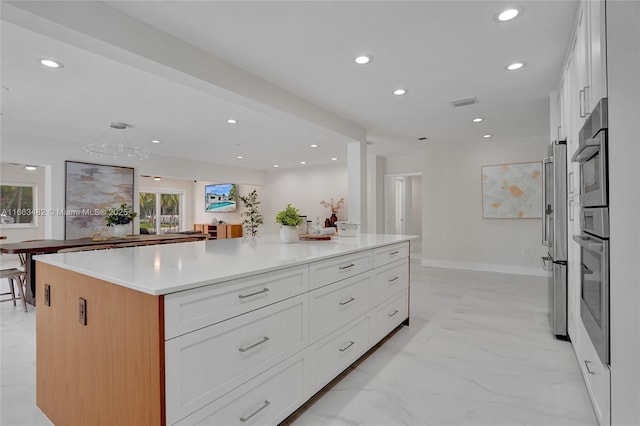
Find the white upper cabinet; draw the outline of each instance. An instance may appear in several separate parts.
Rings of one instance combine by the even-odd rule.
[[[587,102],[589,109],[589,113],[593,109],[599,100],[607,96],[606,73],[606,48],[605,25],[605,4],[604,0],[587,1],[589,21],[589,37],[587,41],[589,59],[590,77],[590,90],[587,91]]]
[[[605,29],[605,5],[604,0],[586,0],[581,2],[576,28],[576,41],[573,54],[575,73],[577,80],[578,99],[577,122],[579,130],[584,122],[600,99],[607,96],[606,85],[606,52]]]
[[[589,62],[587,45],[588,35],[588,22],[586,1],[581,4],[576,30],[576,41],[573,54],[575,74],[578,91],[577,95],[578,97],[578,129],[581,128],[590,111],[586,101],[586,97],[589,90]]]

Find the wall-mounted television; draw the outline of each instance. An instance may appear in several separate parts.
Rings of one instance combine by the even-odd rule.
[[[237,209],[237,189],[236,184],[226,183],[224,184],[215,184],[205,185],[205,212],[235,212]]]

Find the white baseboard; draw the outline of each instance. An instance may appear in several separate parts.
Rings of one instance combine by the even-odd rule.
[[[548,277],[549,273],[541,268],[497,264],[477,263],[470,262],[450,261],[434,259],[422,259],[421,264],[423,266],[442,268],[471,270],[475,271],[492,272],[511,274]]]

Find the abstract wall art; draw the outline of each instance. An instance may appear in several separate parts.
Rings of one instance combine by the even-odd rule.
[[[542,214],[542,164],[539,162],[519,163],[482,166],[482,190],[483,218],[492,219],[513,218],[520,219],[541,218]]]
[[[109,209],[118,208],[123,202],[133,207],[134,168],[104,165],[70,161],[66,161],[65,218],[65,239],[73,239],[89,237],[95,232],[103,229],[106,224],[104,217],[105,211]]]

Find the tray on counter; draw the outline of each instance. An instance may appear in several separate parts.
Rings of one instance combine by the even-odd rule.
[[[299,236],[299,239],[305,241],[316,241],[327,240],[331,240],[331,235],[321,235],[319,236],[311,234],[303,234]]]

